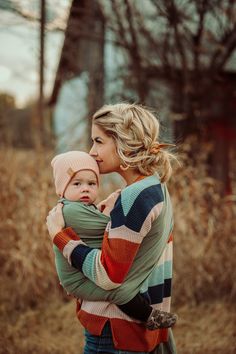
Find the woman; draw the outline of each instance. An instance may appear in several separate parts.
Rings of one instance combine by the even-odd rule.
[[[81,241],[71,228],[63,229],[64,222],[60,208],[53,209],[47,219],[47,226],[54,243],[61,251],[70,264],[77,268],[89,279],[100,287],[106,290],[118,288],[124,289],[125,280],[129,279],[136,280],[138,285],[137,291],[143,294],[155,308],[170,312],[172,265],[172,239],[173,219],[171,203],[165,182],[170,176],[172,171],[170,161],[172,155],[165,151],[166,144],[158,143],[159,123],[150,111],[138,105],[132,104],[118,104],[104,106],[93,115],[92,134],[93,145],[90,152],[97,162],[101,173],[117,172],[125,179],[127,186],[122,191],[111,213],[111,220],[106,229],[101,250],[91,248]],[[167,329],[149,331],[129,317],[124,317],[122,313],[114,304],[107,302],[96,302],[83,300],[78,310],[78,317],[86,330],[85,354],[100,353],[148,353],[156,348],[156,353],[175,353],[174,343],[171,331]]]

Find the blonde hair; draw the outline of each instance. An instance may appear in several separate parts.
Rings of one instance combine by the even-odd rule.
[[[101,128],[105,133],[113,138],[117,147],[117,152],[124,165],[134,168],[144,175],[150,175],[158,171],[162,183],[166,181],[170,178],[172,172],[171,159],[175,156],[165,149],[169,144],[162,144],[158,142],[159,132],[159,123],[155,116],[146,108],[140,105],[124,103],[112,105],[106,105],[99,109],[93,116],[93,123]]]

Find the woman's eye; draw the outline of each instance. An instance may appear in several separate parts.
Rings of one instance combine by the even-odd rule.
[[[101,144],[103,142],[99,139],[95,139],[95,141],[96,143]]]

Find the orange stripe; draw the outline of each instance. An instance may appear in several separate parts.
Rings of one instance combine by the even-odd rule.
[[[53,243],[61,250],[59,251],[63,251],[63,250],[67,243],[71,240],[80,240],[79,236],[74,232],[72,228],[68,227],[69,228],[66,228],[56,234],[53,240]]]
[[[134,243],[126,240],[116,239],[109,239],[107,234],[105,234],[103,241],[101,257],[101,262],[107,273],[107,274],[112,281],[116,283],[122,283],[132,264],[135,256],[139,248],[139,244]]]
[[[114,346],[118,349],[122,349],[122,347],[130,351],[147,351],[149,352],[155,348],[159,343],[168,341],[168,330],[164,329],[165,330],[156,330],[152,331],[148,330],[141,324],[132,323],[119,319],[110,319],[112,329]]]
[[[168,330],[166,329],[150,331],[145,328],[142,324],[138,324],[136,323],[114,318],[110,319],[106,317],[99,316],[88,313],[82,310],[80,310],[77,315],[81,323],[91,334],[96,335],[100,335],[105,324],[109,320],[111,324],[114,345],[116,349],[134,351],[145,351],[149,352],[155,348],[159,344],[168,340]]]
[[[123,239],[118,238],[109,238],[107,233],[104,235],[102,247],[102,252],[106,253],[107,257],[113,258],[115,261],[120,262],[126,262],[131,259],[132,259],[132,256],[136,256],[135,255],[140,246],[140,244]]]

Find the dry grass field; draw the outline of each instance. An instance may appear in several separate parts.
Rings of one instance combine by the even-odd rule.
[[[1,267],[0,310],[0,354],[82,354],[83,340],[83,330],[76,318],[74,300],[64,294],[58,283],[55,271],[52,251],[45,225],[45,219],[48,211],[56,202],[52,180],[50,165],[52,152],[37,153],[33,151],[5,150],[0,151],[1,200],[0,217],[0,263]],[[175,240],[173,300],[173,310],[179,314],[179,320],[174,330],[179,354],[232,354],[236,352],[236,284],[235,280],[236,258],[236,206],[234,197],[222,198],[218,192],[217,183],[208,176],[204,153],[194,161],[187,159],[189,146],[184,149],[182,167],[178,167],[170,183],[175,213]],[[116,186],[110,185],[109,190]],[[106,186],[106,193],[110,192]]]

